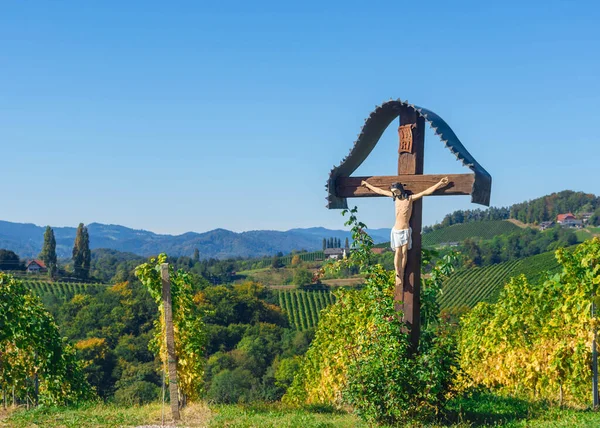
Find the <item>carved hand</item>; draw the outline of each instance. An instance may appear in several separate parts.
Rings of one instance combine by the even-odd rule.
[[[440,184],[444,186],[448,184],[449,182],[449,181],[448,177],[445,177],[440,180]]]
[[[361,186],[366,187],[368,187],[368,183],[367,182],[363,180],[362,182],[361,180]]]

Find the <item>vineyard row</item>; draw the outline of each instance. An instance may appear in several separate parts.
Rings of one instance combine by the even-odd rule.
[[[331,292],[319,290],[315,291],[291,290],[278,290],[279,305],[286,313],[291,326],[301,331],[311,328],[315,328],[317,326],[321,310],[328,306],[334,302],[334,297]]]

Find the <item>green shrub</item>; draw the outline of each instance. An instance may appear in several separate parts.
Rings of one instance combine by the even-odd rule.
[[[365,238],[363,223],[356,223],[352,233],[357,250],[352,253],[350,263],[358,263],[366,275],[366,283],[362,289],[340,289],[335,292],[336,301],[322,312],[315,338],[305,356],[297,375],[284,397],[284,401],[301,405],[332,405],[338,407],[351,406],[357,414],[370,423],[397,424],[416,419],[426,420],[441,411],[450,389],[453,374],[457,364],[456,342],[438,318],[439,306],[436,300],[443,281],[453,270],[454,260],[452,256],[443,257],[422,282],[422,331],[419,348],[412,353],[406,328],[394,307],[394,272],[386,271],[381,265],[369,266],[371,254],[369,238]],[[428,264],[431,255],[425,255],[423,263]],[[362,239],[363,245],[356,245],[357,238]],[[356,221],[353,214],[347,225]]]
[[[208,394],[209,400],[218,403],[230,404],[235,403],[240,403],[252,401],[252,399],[256,385],[256,380],[250,371],[242,368],[237,368],[233,370],[227,369],[222,371],[213,378]]]
[[[160,398],[161,392],[161,388],[150,382],[144,381],[137,381],[125,387],[117,389],[114,395],[114,399],[117,404],[124,406],[140,405],[154,401]]]

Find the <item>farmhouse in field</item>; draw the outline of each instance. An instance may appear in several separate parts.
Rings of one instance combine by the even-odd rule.
[[[565,227],[570,227],[581,228],[583,225],[583,221],[581,220],[576,219],[574,215],[571,213],[567,213],[565,214],[559,214],[557,217],[557,223]]]
[[[347,254],[347,250],[344,248],[326,248],[324,251],[324,255],[326,259],[340,259],[344,258]]]
[[[39,260],[35,259],[37,260],[32,260],[27,263],[26,267],[26,271],[29,273],[42,273],[47,272],[47,268],[44,263],[43,261]]]

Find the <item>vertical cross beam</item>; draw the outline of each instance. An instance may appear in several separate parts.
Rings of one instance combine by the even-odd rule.
[[[397,311],[402,310],[405,322],[409,329],[412,348],[413,353],[418,349],[420,330],[420,284],[422,208],[422,199],[413,203],[412,215],[410,219],[410,226],[412,230],[412,247],[408,252],[403,284],[396,279],[396,285],[394,293],[395,307]],[[403,108],[400,114],[400,125],[414,125],[412,132],[413,141],[411,153],[399,152],[398,163],[398,174],[423,175],[425,123],[424,118],[417,115],[414,110]]]

